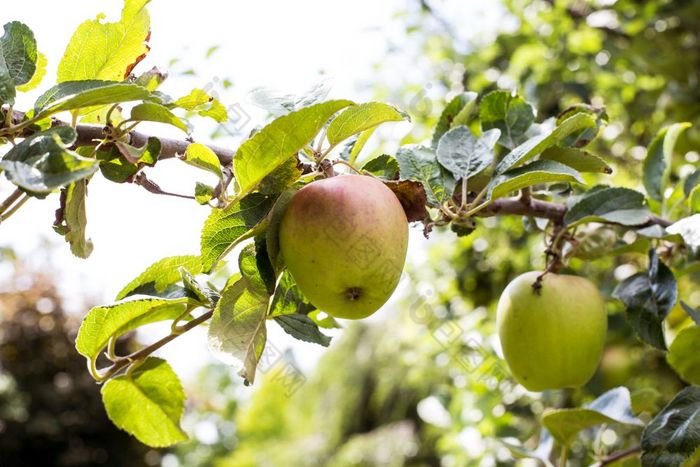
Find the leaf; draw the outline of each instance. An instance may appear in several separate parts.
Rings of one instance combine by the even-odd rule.
[[[544,426],[558,442],[565,446],[569,446],[580,431],[602,424],[620,424],[641,426],[645,424],[633,414],[629,390],[624,387],[618,387],[608,391],[589,404],[581,408],[565,409],[546,409],[542,417],[542,422]]]
[[[602,173],[611,174],[613,170],[602,159],[582,149],[566,147],[552,146],[544,151],[539,160],[551,160],[559,162],[575,169],[580,172]]]
[[[275,271],[280,272],[284,267],[283,259],[280,254],[279,239],[279,226],[287,206],[296,190],[291,189],[282,192],[273,205],[268,216],[269,222],[265,233],[266,239],[266,249],[271,263]]]
[[[689,305],[682,301],[680,303],[682,307],[684,310],[699,327],[700,325],[700,310],[696,309],[694,309]]]
[[[144,444],[153,447],[165,447],[188,439],[179,424],[184,411],[185,394],[177,376],[168,363],[160,358],[149,357],[130,374],[119,376],[108,381],[101,390],[104,406],[111,421],[119,428],[131,434]]]
[[[482,98],[479,109],[482,130],[499,129],[500,133],[498,142],[510,149],[521,143],[526,132],[534,121],[535,115],[533,107],[521,97],[513,94],[509,91],[492,91]]]
[[[193,274],[188,271],[185,267],[182,266],[178,269],[181,275],[184,288],[204,306],[207,307],[211,307],[219,297],[217,293],[210,288],[202,286],[196,279]]]
[[[298,314],[307,314],[317,308],[308,301],[290,273],[285,271],[281,276],[276,286],[268,314],[272,318],[285,315]]]
[[[478,94],[474,92],[466,92],[457,95],[449,102],[443,111],[439,119],[433,134],[431,146],[434,150],[437,148],[438,143],[442,136],[454,126],[465,125],[468,123],[468,118],[475,107]]]
[[[225,253],[241,241],[263,231],[267,224],[263,222],[275,201],[275,197],[254,193],[222,209],[213,209],[203,226],[201,236],[201,258],[204,272],[209,272]]]
[[[115,144],[107,150],[96,150],[96,158],[99,162],[99,167],[102,174],[106,179],[116,183],[123,183],[132,180],[134,176],[140,169],[139,165],[130,163],[122,154]]]
[[[375,176],[389,180],[396,180],[399,176],[400,168],[397,160],[393,157],[389,155],[384,154],[368,161],[362,168],[362,170],[370,173]]]
[[[332,120],[327,129],[327,138],[331,146],[335,146],[342,141],[354,135],[375,127],[385,122],[409,120],[408,115],[387,104],[376,102],[370,102],[351,106],[342,112]]]
[[[486,131],[479,137],[474,136],[466,126],[458,126],[445,133],[439,141],[436,152],[437,160],[454,175],[456,180],[473,177],[492,165],[494,147],[500,135],[500,130],[496,129]]]
[[[700,248],[700,214],[695,214],[689,217],[681,219],[665,229],[669,234],[677,234],[681,236],[683,240],[690,248],[695,249]]]
[[[195,187],[195,200],[201,205],[207,204],[214,198],[215,190],[214,188],[210,186],[200,182],[196,182]]]
[[[355,164],[360,153],[369,139],[374,133],[376,126],[360,133],[357,137],[352,137],[343,150],[341,154],[341,158],[348,161],[351,165]]]
[[[674,398],[647,426],[643,433],[641,442],[643,451],[641,464],[645,467],[657,467],[678,466],[691,457],[700,445],[700,387],[694,386],[689,386],[680,391]]]
[[[71,253],[80,258],[85,258],[89,257],[93,249],[93,245],[92,241],[86,238],[86,232],[85,232],[87,221],[85,206],[87,188],[85,180],[80,180],[66,187],[66,197],[64,214],[67,230],[65,238],[70,244]]]
[[[151,97],[151,93],[147,89],[135,84],[111,81],[93,80],[86,81],[69,81],[58,84],[47,91],[38,98],[34,105],[35,111],[38,116],[46,116],[63,111],[67,111],[90,107],[147,99]]]
[[[248,193],[253,190],[262,179],[309,143],[333,114],[353,103],[349,100],[334,100],[301,109],[278,118],[259,131],[239,147],[234,157],[233,164],[234,172],[241,193]]]
[[[17,185],[32,192],[45,193],[92,175],[98,168],[97,162],[93,159],[83,157],[66,148],[75,143],[77,136],[76,132],[70,127],[57,127],[30,135],[7,152],[0,163],[8,179]]]
[[[94,359],[106,345],[112,336],[118,336],[144,325],[155,322],[174,319],[181,315],[186,309],[189,299],[185,298],[170,299],[164,298],[146,298],[120,302],[110,305],[93,307],[88,313],[80,326],[76,340],[76,348],[80,354],[89,359]]]
[[[506,446],[516,459],[525,458],[529,458],[538,460],[546,467],[554,467],[550,459],[554,444],[554,440],[553,438],[546,429],[542,429],[540,434],[538,447],[533,451],[520,444],[514,444],[510,442],[500,441]]]
[[[638,273],[622,281],[613,292],[613,297],[619,299],[626,305],[628,318],[632,326],[643,341],[662,350],[667,350],[663,330],[663,321],[675,304],[677,296],[677,288],[676,281],[670,269],[658,259],[655,250],[651,249],[649,253],[649,270],[645,273]]]
[[[557,126],[567,119],[577,114],[584,114],[589,116],[595,120],[596,125],[593,127],[585,127],[566,136],[561,142],[561,146],[580,148],[587,145],[598,135],[600,128],[607,124],[608,117],[604,107],[595,107],[588,104],[577,103],[571,106],[562,111],[557,117],[555,122]]]
[[[307,313],[307,316],[315,322],[319,327],[327,329],[338,329],[343,328],[336,319],[321,310],[316,309]]]
[[[652,141],[648,148],[646,157],[643,166],[643,183],[649,197],[654,200],[658,201],[662,201],[663,197],[663,192],[667,186],[670,167],[674,148],[678,138],[683,131],[692,125],[687,123],[676,123],[668,127],[661,130]]]
[[[215,308],[208,335],[208,346],[212,353],[220,360],[225,363],[233,366],[246,382],[252,384],[255,378],[256,368],[265,346],[267,334],[266,327],[266,318],[269,296],[260,285],[263,281],[262,277],[256,275],[245,263],[250,264],[251,250],[246,248],[239,257],[239,264],[242,275],[241,279],[226,286]]]
[[[686,198],[690,197],[691,194],[696,187],[700,185],[700,168],[698,168],[684,180],[683,191]]]
[[[23,92],[28,92],[38,87],[41,83],[46,74],[48,62],[47,58],[42,52],[37,52],[36,70],[31,80],[24,84],[16,87],[17,90]]]
[[[263,194],[276,195],[284,191],[293,185],[299,178],[302,174],[302,167],[297,155],[286,160],[262,180],[257,187],[257,191]]]
[[[114,143],[121,155],[125,158],[128,163],[138,166],[146,165],[153,166],[158,160],[161,150],[161,141],[154,137],[149,137],[145,145],[140,148],[132,146],[123,142],[118,141]]]
[[[202,144],[197,143],[193,143],[188,146],[184,155],[181,159],[185,162],[191,165],[214,174],[220,179],[224,178],[221,168],[221,164],[216,154],[208,147]]]
[[[320,332],[318,325],[305,314],[293,314],[289,315],[276,316],[274,319],[286,333],[299,340],[306,342],[315,343],[327,347],[330,343],[332,338]]]
[[[130,120],[139,121],[146,121],[162,123],[171,125],[189,134],[189,129],[186,123],[177,116],[168,108],[160,104],[153,102],[144,102],[133,107],[130,114]]]
[[[700,353],[697,348],[700,341],[700,327],[696,326],[683,329],[676,337],[669,348],[667,356],[667,360],[669,364],[683,380],[691,384],[700,384]]]
[[[401,180],[399,181],[388,181],[384,182],[386,186],[392,190],[397,197],[403,208],[409,222],[422,221],[428,217],[428,213],[426,209],[427,200],[425,191],[422,184],[409,180]]]
[[[424,188],[429,203],[434,206],[440,206],[446,201],[452,197],[456,183],[454,177],[446,170],[441,167],[438,163],[434,150],[424,146],[404,146],[399,149],[396,156],[399,166],[401,179],[419,181]]]
[[[149,0],[125,0],[120,21],[113,23],[103,23],[104,15],[100,15],[94,20],[88,20],[81,24],[74,33],[58,66],[57,77],[58,82],[96,79],[118,81],[126,79],[132,68],[149,50],[146,42],[150,32],[150,18],[145,7]]]
[[[194,112],[203,117],[209,117],[220,123],[226,122],[228,118],[227,110],[219,100],[211,96],[203,90],[199,89],[193,89],[188,95],[178,99],[169,107],[177,107]]]
[[[143,295],[151,295],[158,296],[167,292],[168,287],[180,281],[181,277],[180,268],[186,268],[191,274],[198,274],[203,272],[201,261],[198,256],[188,255],[190,256],[175,256],[163,258],[150,266],[137,277],[124,287],[117,295],[115,300],[120,300],[129,296],[138,294]]]
[[[570,167],[555,161],[545,160],[537,160],[508,171],[492,179],[489,185],[488,196],[491,200],[505,196],[509,193],[530,186],[543,183],[562,182],[572,183],[576,182],[584,184],[585,182],[577,171]]]
[[[15,87],[28,83],[36,72],[38,57],[36,42],[32,30],[22,23],[15,21],[4,24],[4,33],[0,40],[0,79],[2,83],[0,87],[0,102],[14,105]]]
[[[582,129],[596,127],[596,120],[586,113],[578,113],[565,120],[551,131],[542,134],[529,139],[515,148],[504,157],[499,163],[496,168],[496,174],[501,174],[513,167],[524,163],[541,153],[548,147],[557,145],[560,141],[564,140],[567,136]]]
[[[642,194],[633,190],[625,188],[617,188],[597,187],[583,194],[568,210],[564,217],[565,225],[569,227],[587,222],[607,222],[629,226],[645,224],[649,220],[650,214],[648,207]]]

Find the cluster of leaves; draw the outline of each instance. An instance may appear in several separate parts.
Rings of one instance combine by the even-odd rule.
[[[625,247],[650,249],[649,271],[632,276],[619,285],[614,295],[625,303],[630,321],[642,340],[665,350],[663,321],[677,301],[676,282],[670,268],[660,260],[654,242],[669,260],[686,255],[691,257],[700,246],[698,236],[700,181],[697,170],[676,187],[670,186],[674,146],[687,124],[677,124],[661,131],[650,145],[643,170],[647,196],[630,188],[594,186],[598,175],[612,172],[606,161],[586,150],[608,118],[602,109],[584,105],[572,106],[553,118],[536,122],[536,110],[520,96],[507,91],[494,91],[479,98],[475,93],[462,93],[448,103],[435,128],[430,145],[402,147],[395,156],[385,155],[361,163],[360,152],[377,125],[408,119],[406,114],[387,104],[376,102],[357,104],[349,100],[305,101],[267,124],[239,146],[229,167],[211,148],[192,142],[180,158],[219,177],[219,186],[196,185],[196,200],[203,204],[217,202],[202,228],[200,254],[165,258],[150,266],[115,297],[117,303],[93,308],[84,319],[75,346],[88,361],[92,375],[101,383],[104,403],[112,422],[151,446],[167,446],[187,438],[179,425],[186,397],[177,376],[167,362],[149,355],[162,345],[210,318],[209,347],[220,359],[235,366],[246,382],[253,383],[266,347],[268,322],[274,320],[292,337],[326,346],[330,340],[320,329],[340,326],[304,298],[279,256],[277,226],[294,190],[334,170],[328,157],[339,152],[343,166],[384,180],[400,199],[410,219],[431,227],[448,225],[461,237],[474,231],[477,216],[505,213],[538,216],[537,228],[553,233],[549,250],[552,269],[567,259],[609,254],[614,245],[593,246],[609,232],[632,232],[641,240]],[[85,237],[87,183],[97,171],[112,182],[137,182],[140,171],[165,156],[162,141],[153,136],[142,146],[131,145],[131,131],[143,121],[164,123],[188,132],[188,123],[173,111],[182,109],[221,121],[227,118],[222,105],[199,89],[177,100],[157,90],[163,75],[152,70],[134,78],[131,73],[147,51],[149,23],[145,0],[127,0],[119,23],[85,22],[75,33],[59,66],[58,83],[37,99],[33,109],[20,115],[13,110],[15,92],[40,79],[42,62],[30,29],[19,23],[9,23],[1,40],[0,94],[5,119],[0,138],[13,145],[0,162],[5,175],[26,196],[44,197],[55,190],[62,190],[62,204],[56,226],[77,256],[87,257],[93,246]],[[700,411],[695,387],[681,393],[647,429],[643,442],[645,458],[689,457],[695,449],[692,438],[697,422],[679,427],[668,414]],[[546,417],[545,423],[553,437],[565,446],[579,430],[570,428],[570,418],[592,420],[586,424],[633,420],[607,410],[604,400],[573,415],[559,414]],[[115,340],[138,327],[160,321],[173,321],[170,335],[130,355],[116,355]],[[698,327],[690,327],[676,338],[670,348],[669,361],[688,382],[698,384],[697,359],[692,350]],[[214,278],[226,256],[240,245],[238,272],[217,287]],[[98,141],[81,139],[89,123],[100,123],[105,129]],[[72,124],[59,124],[52,116],[70,112]],[[121,116],[121,104],[131,104],[129,117]],[[107,368],[97,368],[103,352],[109,361]],[[102,36],[110,37],[109,47],[103,47]],[[685,306],[695,320],[698,312]],[[536,213],[534,202],[545,208]],[[673,224],[660,215],[679,220]]]

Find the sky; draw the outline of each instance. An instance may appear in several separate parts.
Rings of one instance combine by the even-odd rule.
[[[262,122],[265,113],[250,102],[250,91],[261,86],[287,93],[298,93],[325,79],[331,86],[330,96],[362,101],[370,99],[376,64],[387,60],[387,42],[412,47],[404,38],[405,23],[397,13],[406,9],[407,0],[335,2],[319,0],[241,2],[154,0],[149,5],[152,29],[151,52],[135,71],[143,71],[155,66],[171,75],[161,89],[172,96],[184,95],[195,86],[217,93],[226,106],[235,105],[247,123],[239,125],[240,134],[214,142],[234,149],[240,137]],[[199,253],[199,231],[210,209],[186,200],[149,194],[138,186],[113,184],[96,175],[90,184],[87,204],[88,232],[96,247],[88,260],[75,258],[51,226],[58,201],[56,193],[43,200],[32,200],[0,227],[0,246],[13,248],[24,261],[41,268],[49,266],[57,272],[58,285],[67,302],[67,308],[81,315],[87,312],[86,303],[106,303],[135,276],[152,263],[166,256]],[[48,73],[38,90],[19,97],[16,108],[26,108],[55,81],[55,70],[73,30],[83,21],[104,12],[110,22],[118,19],[122,3],[114,0],[72,0],[68,2],[40,2],[41,15],[21,2],[11,2],[3,7],[3,17],[24,22],[34,31],[40,50],[49,57]],[[474,37],[486,32],[494,32],[501,18],[497,7],[470,0],[437,2],[447,16],[456,20],[458,34]],[[175,340],[161,352],[186,379],[192,377],[203,362],[209,361],[204,327]],[[206,175],[175,161],[164,161],[146,173],[166,190],[191,194],[195,180],[208,181]],[[292,346],[302,371],[310,371],[323,350],[310,344],[297,343],[277,329],[271,329],[270,340],[282,349]],[[418,227],[412,230],[409,262],[418,263],[425,259],[425,242]],[[405,53],[406,61],[395,61],[397,84],[408,76],[419,80],[422,72]],[[138,129],[161,136],[184,137],[178,131],[160,125],[144,125]],[[410,123],[394,124],[381,135],[397,141],[410,129]],[[195,121],[195,141],[206,143],[213,127],[207,122]],[[167,326],[154,326],[142,336],[147,340],[167,332]],[[0,181],[0,196],[6,196],[12,187]],[[234,84],[226,91],[220,84],[226,78]],[[382,312],[385,316],[396,303],[394,298]],[[219,47],[208,59],[205,54],[213,45]]]

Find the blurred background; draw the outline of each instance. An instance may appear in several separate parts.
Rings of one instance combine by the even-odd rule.
[[[472,235],[461,238],[435,231],[427,241],[418,225],[413,229],[407,271],[394,298],[368,322],[344,324],[328,349],[294,341],[272,324],[269,341],[276,355],[252,388],[245,387],[234,373],[208,355],[204,328],[170,343],[162,352],[184,381],[188,398],[184,427],[192,440],[169,450],[148,449],[111,425],[103,410],[99,393],[73,343],[81,318],[92,305],[112,300],[118,290],[147,266],[161,257],[198,252],[199,231],[209,209],[188,201],[150,195],[137,186],[109,184],[96,177],[88,198],[88,231],[96,247],[89,260],[75,259],[51,227],[58,197],[36,200],[0,227],[0,466],[18,465],[309,466],[475,466],[532,465],[515,459],[503,440],[535,448],[539,432],[538,419],[544,407],[563,407],[588,401],[611,387],[624,384],[632,389],[635,408],[648,418],[682,386],[661,353],[637,343],[617,301],[609,300],[610,332],[601,369],[582,390],[530,393],[513,383],[500,359],[495,330],[495,303],[506,284],[519,273],[543,266],[543,240],[533,224],[518,218],[484,219]],[[321,0],[238,2],[152,0],[149,7],[152,22],[151,53],[139,66],[141,71],[156,66],[170,75],[162,90],[177,97],[199,86],[221,99],[233,120],[223,127],[195,120],[194,140],[232,147],[269,116],[257,103],[275,93],[302,94],[311,88],[356,101],[383,100],[409,112],[414,121],[382,127],[366,150],[365,157],[428,140],[445,102],[461,91],[517,90],[539,108],[539,122],[578,101],[606,107],[611,121],[593,150],[615,167],[616,183],[637,189],[646,145],[662,125],[689,120],[695,125],[679,143],[681,174],[698,167],[699,133],[700,3],[692,0],[503,1],[413,0],[326,2]],[[41,92],[52,83],[56,66],[75,27],[104,11],[109,19],[118,17],[121,1],[74,0],[67,4],[42,1],[41,12],[17,2],[3,7],[5,21],[20,20],[31,26],[50,64]],[[571,261],[571,269],[601,285],[604,295],[644,264],[646,247],[639,238],[612,239],[625,244],[618,257]],[[586,432],[574,449],[571,465],[590,465],[586,450],[602,454],[638,443],[639,429]],[[194,171],[168,160],[147,173],[168,191],[192,193]],[[680,294],[691,306],[700,307],[697,271],[679,277]],[[131,349],[168,331],[155,324],[120,344]],[[141,128],[156,135],[183,137],[161,126]],[[29,108],[37,95],[31,93],[20,98],[16,108]],[[686,319],[681,310],[672,311],[671,322]],[[0,183],[0,197],[11,188]]]

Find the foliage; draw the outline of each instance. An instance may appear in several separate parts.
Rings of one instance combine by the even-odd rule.
[[[247,385],[264,372],[262,386],[248,411],[239,414],[241,446],[224,465],[314,465],[348,465],[352,462],[386,465],[380,446],[397,465],[434,464],[439,457],[462,466],[485,453],[464,450],[463,436],[487,437],[492,454],[507,448],[498,438],[520,438],[506,444],[513,453],[548,463],[556,450],[563,464],[604,460],[608,452],[590,431],[601,424],[616,424],[620,448],[636,437],[641,443],[643,465],[675,465],[692,462],[696,440],[697,386],[680,391],[682,380],[697,382],[697,358],[686,340],[696,335],[695,300],[687,317],[677,299],[696,300],[698,175],[676,156],[697,141],[697,105],[698,51],[687,46],[683,34],[697,34],[697,4],[652,2],[637,15],[627,14],[635,3],[623,0],[607,10],[620,24],[591,26],[593,12],[569,2],[535,2],[535,8],[507,2],[523,26],[470,55],[462,55],[443,42],[444,54],[465,70],[455,94],[440,115],[412,115],[417,127],[397,152],[360,164],[363,145],[378,125],[409,119],[406,113],[382,102],[324,101],[317,91],[286,109],[232,151],[141,135],[133,130],[142,122],[158,122],[188,132],[191,115],[226,121],[224,106],[199,88],[178,100],[156,89],[163,81],[131,74],[148,50],[150,22],[145,0],[126,0],[120,22],[86,21],[75,32],[58,67],[58,81],[26,113],[13,110],[15,94],[40,74],[43,66],[32,33],[22,23],[8,23],[0,43],[0,102],[2,109],[1,144],[12,145],[0,162],[6,178],[18,188],[0,207],[1,220],[13,215],[28,197],[43,198],[59,189],[62,195],[55,226],[77,256],[88,257],[93,245],[85,236],[87,185],[99,173],[110,181],[136,183],[153,192],[167,195],[141,171],[177,154],[187,165],[216,174],[217,187],[198,185],[195,199],[212,210],[203,227],[199,254],[166,258],[150,266],[115,297],[116,303],[90,309],[75,340],[101,390],[109,419],[147,445],[167,446],[187,438],[180,425],[186,398],[170,365],[150,354],[181,334],[211,319],[208,341],[212,353],[236,369]],[[434,295],[417,297],[397,319],[405,328],[389,339],[362,325],[351,326],[318,371],[332,376],[332,391],[327,380],[309,381],[294,399],[279,397],[287,375],[268,366],[268,324],[273,320],[296,339],[328,346],[329,338],[318,328],[337,326],[303,296],[278,254],[277,227],[291,192],[335,173],[338,169],[377,177],[395,192],[409,218],[443,240],[433,253],[433,266],[412,271],[412,285],[431,284]],[[536,396],[515,388],[492,343],[494,302],[509,280],[534,262],[547,273],[569,268],[589,276],[606,294],[622,301],[611,306],[609,346],[600,371],[586,388]],[[128,355],[118,352],[116,339],[145,324],[172,320],[171,334]],[[224,258],[242,244],[236,272],[220,288],[212,281]],[[658,396],[671,404],[647,424],[660,407],[646,403],[635,390],[651,389],[659,376]],[[642,169],[627,155],[627,147],[648,144]],[[625,377],[620,379],[609,366],[615,348],[623,354]],[[499,414],[476,421],[463,415],[472,407]],[[524,91],[497,90],[494,72]],[[607,147],[611,127],[623,150]],[[650,55],[648,36],[654,33],[660,52]],[[474,338],[461,335],[471,326],[481,332]],[[268,424],[264,413],[281,414]],[[69,113],[70,124],[54,118]],[[666,363],[667,340],[674,337]],[[689,53],[679,58],[678,45]],[[692,424],[673,421],[685,416]]]

